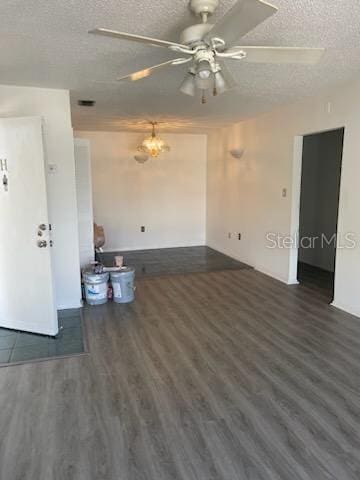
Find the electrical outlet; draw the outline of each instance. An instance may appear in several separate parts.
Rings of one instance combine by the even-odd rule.
[[[141,226],[141,232],[144,233],[145,231],[145,226]]]
[[[287,190],[288,189],[284,188],[282,190],[282,197],[285,198],[287,197]]]
[[[238,240],[241,240],[242,238],[242,237],[241,233],[238,233]]]
[[[232,238],[232,234],[230,231],[228,234],[228,238],[231,239]]]
[[[58,164],[48,164],[48,173],[51,174],[56,174],[58,170],[57,165]]]

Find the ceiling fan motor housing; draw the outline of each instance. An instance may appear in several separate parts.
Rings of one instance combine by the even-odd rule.
[[[219,0],[191,0],[190,6],[196,15],[200,15],[204,13],[208,14],[209,15],[213,14],[219,4]]]
[[[213,28],[213,25],[208,23],[203,23],[199,24],[193,25],[185,29],[182,33],[180,37],[180,42],[185,45],[192,47],[195,47],[202,43],[203,43],[203,39],[206,34]]]

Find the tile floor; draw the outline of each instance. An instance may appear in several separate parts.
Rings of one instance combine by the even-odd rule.
[[[55,338],[47,336],[39,335],[0,328],[0,364],[5,364],[37,360],[47,358],[84,353],[85,349],[84,346],[83,329],[80,314],[73,313],[72,316],[59,317],[59,322],[60,332]]]

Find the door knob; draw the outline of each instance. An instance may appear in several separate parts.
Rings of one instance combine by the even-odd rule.
[[[38,240],[37,244],[39,248],[46,248],[47,246],[47,241],[43,240],[39,241]]]

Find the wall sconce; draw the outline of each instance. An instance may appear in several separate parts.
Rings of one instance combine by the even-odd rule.
[[[149,156],[147,154],[143,153],[139,153],[134,156],[134,159],[140,164],[144,164],[149,158]]]
[[[240,149],[233,148],[235,149],[231,149],[229,152],[232,157],[237,159],[241,159],[245,151],[246,150],[238,148]]]

